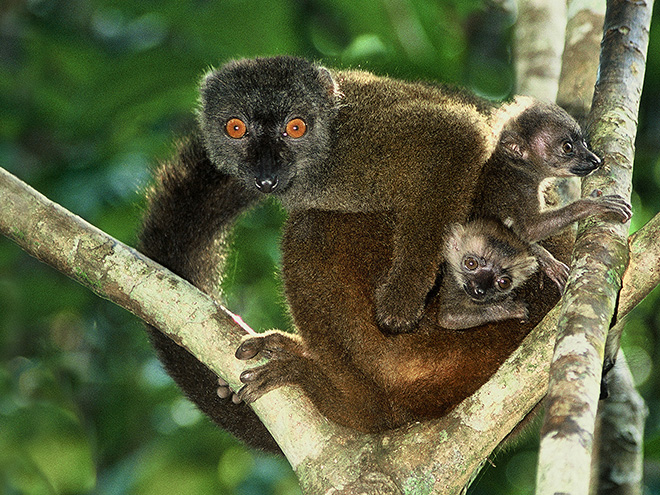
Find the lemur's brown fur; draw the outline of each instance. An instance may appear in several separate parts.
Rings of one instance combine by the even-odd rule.
[[[392,335],[384,334],[377,325],[374,312],[374,289],[392,256],[392,229],[385,217],[371,214],[341,214],[317,211],[294,212],[287,221],[282,248],[284,253],[283,268],[287,297],[304,347],[283,335],[274,333],[246,341],[238,351],[242,358],[267,349],[272,359],[262,367],[246,372],[242,378],[248,383],[240,395],[249,401],[284,383],[298,384],[325,415],[336,422],[364,431],[380,431],[416,420],[438,417],[449,411],[486,381],[558,299],[558,292],[551,283],[540,286],[535,276],[519,293],[529,304],[529,319],[524,325],[515,320],[488,324],[471,330],[444,330],[437,325],[439,298],[432,299],[415,333]],[[557,257],[567,260],[572,242],[568,232],[549,247]]]
[[[238,215],[259,201],[257,188],[278,194],[290,213],[282,239],[283,273],[287,298],[299,334],[295,336],[274,332],[244,341],[236,355],[247,360],[267,350],[272,357],[266,365],[245,372],[240,396],[248,402],[283,383],[299,385],[327,418],[363,431],[377,431],[444,414],[483,384],[559,298],[553,284],[540,285],[533,278],[519,291],[530,307],[526,324],[511,320],[464,331],[444,330],[437,325],[438,298],[431,289],[440,263],[445,225],[467,221],[479,175],[499,133],[492,104],[475,97],[424,84],[411,84],[358,72],[329,72],[295,58],[260,59],[258,70],[249,63],[228,66],[251,73],[226,94],[224,83],[206,95],[217,105],[202,110],[201,127],[214,123],[201,140],[193,138],[181,144],[178,155],[157,172],[139,245],[146,254],[213,295],[217,270],[221,270],[223,238]],[[219,424],[252,445],[277,452],[272,438],[247,406],[217,397],[215,376],[191,355],[151,328],[152,339],[166,368],[192,401]],[[308,141],[289,139],[282,131],[287,120],[308,112]],[[238,117],[250,124],[248,134],[228,144],[223,129],[229,119]],[[384,313],[402,315],[403,327],[412,333],[384,333],[381,302],[390,306]],[[546,245],[558,259],[567,260],[571,242],[567,234]],[[252,149],[249,137],[260,137]],[[383,291],[393,290],[391,297],[383,298]],[[341,94],[337,108],[331,103]]]

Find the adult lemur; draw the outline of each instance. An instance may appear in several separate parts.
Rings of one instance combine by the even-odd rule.
[[[493,106],[471,95],[422,84],[405,83],[360,72],[330,72],[300,59],[280,57],[231,63],[204,78],[200,122],[203,137],[182,143],[178,157],[160,169],[140,237],[143,251],[208,292],[213,292],[212,284],[222,238],[237,215],[256,202],[259,191],[278,194],[290,212],[283,238],[283,272],[287,295],[299,336],[274,333],[245,341],[236,354],[246,360],[267,349],[272,358],[267,364],[244,373],[241,397],[248,401],[283,383],[298,383],[324,414],[341,423],[368,432],[399,426],[408,421],[442,415],[486,381],[557,299],[555,291],[529,284],[520,293],[529,304],[529,320],[524,325],[511,321],[480,327],[469,332],[444,330],[437,326],[437,298],[430,297],[426,312],[422,313],[440,260],[441,236],[446,224],[466,221],[480,170],[494,147],[501,123]],[[276,450],[271,438],[248,408],[215,396],[215,377],[184,350],[152,329],[152,338],[169,372],[195,402],[217,422],[253,445]],[[571,241],[562,240],[553,252],[564,260]],[[417,320],[414,333],[386,334],[382,329],[407,330]]]
[[[468,203],[459,199],[471,196],[470,181],[455,180],[457,176],[477,173],[497,142],[491,119],[491,105],[467,93],[427,85],[406,83],[357,71],[331,72],[301,59],[282,57],[274,59],[244,60],[228,64],[206,75],[201,90],[200,130],[211,160],[220,170],[240,179],[246,187],[273,194],[280,199],[287,210],[314,209],[343,212],[391,212],[394,231],[394,257],[376,292],[376,315],[382,327],[394,333],[410,330],[421,317],[427,295],[433,285],[441,259],[443,230],[446,223],[465,219]]]

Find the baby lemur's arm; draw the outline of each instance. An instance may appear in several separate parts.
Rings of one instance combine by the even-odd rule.
[[[476,303],[459,290],[445,290],[442,294],[438,323],[443,328],[454,330],[462,330],[477,327],[488,323],[511,319],[523,321],[527,319],[528,313],[526,305],[522,300],[517,300],[512,297],[508,297],[500,301],[493,301],[480,304]]]
[[[221,268],[224,254],[216,240],[226,234],[238,215],[257,201],[257,194],[244,188],[233,178],[218,171],[211,164],[199,140],[193,137],[179,143],[178,154],[155,172],[155,182],[148,193],[148,203],[142,228],[139,234],[139,248],[146,255],[188,280],[202,290],[210,294],[216,294],[218,281],[215,276]],[[150,338],[165,368],[191,401],[218,424],[252,446],[274,452],[279,452],[279,448],[252,410],[244,404],[235,404],[229,399],[221,399],[216,393],[218,377],[186,350],[154,327],[147,327]]]
[[[542,269],[548,276],[558,287],[561,293],[563,293],[569,274],[569,267],[565,264],[557,259],[546,249],[538,243],[532,243],[530,246],[531,253],[535,256],[537,261]]]
[[[609,216],[624,223],[631,219],[632,213],[630,206],[623,198],[617,195],[610,195],[593,198],[581,198],[561,208],[543,211],[535,215],[530,215],[512,226],[525,241],[536,242],[544,239],[562,230],[575,222],[594,216]]]

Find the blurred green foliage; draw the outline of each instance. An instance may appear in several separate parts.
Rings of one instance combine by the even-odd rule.
[[[176,0],[133,2],[122,0],[8,0],[0,5],[0,164],[49,197],[123,241],[133,245],[150,166],[171,153],[173,140],[192,126],[197,82],[205,70],[231,58],[287,53],[302,55],[335,67],[356,66],[399,77],[454,82],[496,99],[511,93],[514,83],[509,52],[513,18],[479,0],[272,0],[264,3],[251,0]],[[160,494],[165,493],[298,494],[295,478],[283,460],[251,452],[208,422],[180,394],[153,355],[138,320],[29,257],[6,239],[0,239],[0,494]],[[228,305],[255,328],[287,327],[289,323],[278,288],[278,229],[284,215],[276,205],[268,204],[244,217],[234,236],[235,249],[224,280]],[[634,374],[650,409],[646,445],[646,494],[660,494],[660,362],[658,290],[631,315],[623,342]],[[657,20],[653,27],[640,120],[634,187],[634,229],[658,212],[660,192],[660,34]],[[511,452],[498,455],[476,482],[470,493],[515,495],[532,492],[536,445],[532,438]]]

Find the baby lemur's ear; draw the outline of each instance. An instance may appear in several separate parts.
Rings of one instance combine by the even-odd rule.
[[[506,154],[511,157],[524,160],[527,159],[529,152],[527,145],[520,135],[516,131],[510,130],[503,130],[500,139],[500,145]]]
[[[447,253],[452,252],[456,252],[460,250],[460,245],[462,236],[464,235],[465,229],[463,225],[456,223],[454,224],[450,224],[445,230],[445,248]]]

